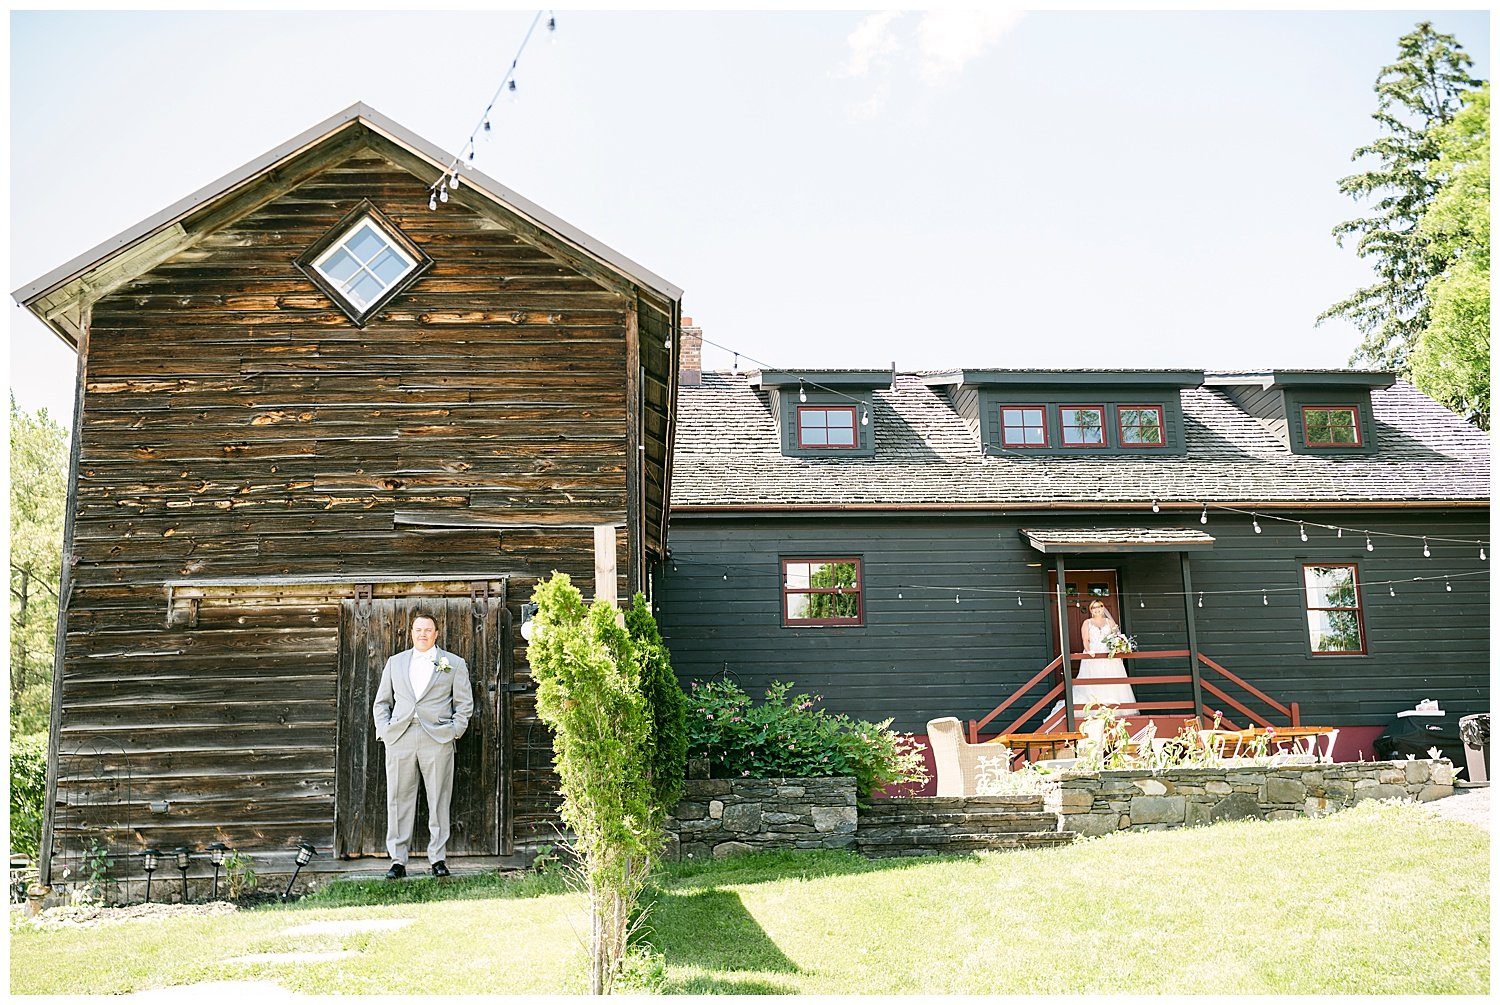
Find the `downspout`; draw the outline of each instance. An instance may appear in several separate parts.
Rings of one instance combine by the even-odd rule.
[[[1069,621],[1066,602],[1065,563],[1062,555],[1058,554],[1055,559],[1058,626],[1064,691],[1066,731],[1071,732],[1076,731],[1076,725],[1073,694],[1073,676],[1071,670],[1071,652],[1069,636]]]
[[[1189,553],[1185,550],[1180,553],[1180,560],[1186,618],[1187,641],[1189,646],[1194,715],[1201,718],[1204,714],[1201,685],[1201,672],[1193,601],[1192,596],[1193,591]]]

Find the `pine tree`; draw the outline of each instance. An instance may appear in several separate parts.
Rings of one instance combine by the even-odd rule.
[[[1441,184],[1429,167],[1442,155],[1434,130],[1452,120],[1465,93],[1481,83],[1466,72],[1472,61],[1453,36],[1437,32],[1426,20],[1399,40],[1399,60],[1383,68],[1376,80],[1377,110],[1373,115],[1384,134],[1355,150],[1351,159],[1374,158],[1369,168],[1339,180],[1339,190],[1357,200],[1372,200],[1371,215],[1343,222],[1332,230],[1341,248],[1346,237],[1358,234],[1357,255],[1372,259],[1377,281],[1326,309],[1317,320],[1346,317],[1365,337],[1350,363],[1366,362],[1407,373],[1409,355],[1429,321],[1428,282],[1443,272],[1446,259],[1417,226]]]

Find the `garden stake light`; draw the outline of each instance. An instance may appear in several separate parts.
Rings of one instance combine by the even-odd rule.
[[[144,853],[143,867],[146,873],[146,880],[145,903],[151,903],[151,885],[152,875],[157,868],[160,852],[156,847],[150,847]]]
[[[177,866],[181,872],[182,882],[182,903],[189,903],[187,877],[191,858],[189,849],[185,847],[180,847],[175,851]]]
[[[213,842],[208,849],[213,867],[213,882],[211,899],[216,900],[219,870],[225,859],[226,853],[230,850],[221,842]]]
[[[304,840],[299,845],[295,861],[295,867],[294,872],[282,896],[283,902],[289,897],[301,868],[308,864],[316,852],[314,846]]]

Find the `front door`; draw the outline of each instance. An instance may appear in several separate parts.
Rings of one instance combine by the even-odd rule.
[[[436,614],[439,648],[461,655],[468,665],[475,710],[465,734],[457,741],[449,851],[456,855],[495,855],[510,844],[501,796],[508,738],[502,736],[501,700],[505,692],[505,597],[503,580],[497,595],[479,583],[469,596],[428,596],[370,597],[369,592],[341,602],[340,630],[339,722],[337,743],[335,832],[337,855],[342,858],[386,854],[386,827],[384,749],[374,734],[372,709],[386,658],[411,646],[409,630],[413,611],[423,607]],[[426,847],[428,818],[424,792],[419,796],[412,846],[417,851]]]
[[[1116,570],[1078,570],[1066,569],[1064,577],[1068,614],[1068,640],[1070,652],[1075,654],[1083,651],[1082,626],[1089,616],[1089,606],[1095,598],[1102,600],[1116,624],[1121,624],[1121,619]],[[1061,651],[1056,637],[1058,623],[1056,593],[1056,573],[1053,569],[1048,575],[1049,605],[1049,633],[1052,638],[1052,652],[1055,657]]]

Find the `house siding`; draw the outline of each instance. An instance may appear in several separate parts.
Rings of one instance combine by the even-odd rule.
[[[978,516],[674,517],[671,557],[656,584],[663,633],[682,681],[730,675],[754,695],[776,680],[793,681],[797,691],[822,694],[831,710],[866,719],[894,718],[896,728],[919,731],[935,716],[979,719],[1053,659],[1045,589],[1054,558],[1032,550],[1018,534],[1019,527],[1200,526],[1195,513],[1159,516]],[[1299,702],[1303,721],[1348,725],[1382,725],[1421,698],[1436,698],[1454,715],[1488,708],[1488,571],[1475,546],[1431,542],[1432,559],[1422,558],[1422,542],[1375,537],[1375,552],[1365,552],[1363,536],[1309,528],[1309,543],[1300,542],[1297,525],[1262,519],[1263,534],[1254,534],[1248,518],[1214,511],[1206,528],[1217,544],[1190,557],[1194,588],[1205,592],[1203,609],[1194,608],[1200,651],[1282,703]],[[1064,556],[1069,569],[1118,569],[1124,627],[1146,650],[1186,648],[1179,556],[1168,554]],[[780,627],[779,558],[798,554],[856,556],[863,560],[866,623],[858,628],[791,629]],[[1303,562],[1354,562],[1360,566],[1368,656],[1312,656],[1299,582]],[[1487,517],[1434,509],[1404,513],[1316,512],[1317,522],[1398,533],[1477,539],[1488,536]],[[1191,698],[1187,688],[1162,685],[1146,692],[1161,700]],[[1450,594],[1441,580],[1411,583],[1412,577],[1452,574]],[[1396,579],[1397,598],[1371,583]],[[1150,669],[1168,670],[1173,663],[1154,660]]]

